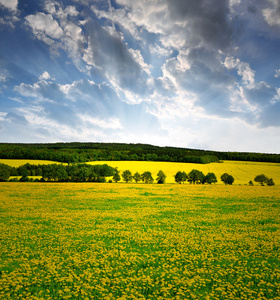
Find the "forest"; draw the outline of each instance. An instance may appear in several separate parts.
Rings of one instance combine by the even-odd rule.
[[[154,161],[173,162],[196,163],[206,164],[213,162],[220,162],[223,160],[250,161],[263,162],[269,162],[280,163],[280,154],[253,153],[251,152],[222,152],[216,151],[195,149],[172,147],[163,147],[145,144],[104,143],[54,143],[34,144],[0,143],[0,159],[25,159],[48,160],[67,163],[79,163],[93,161]]]

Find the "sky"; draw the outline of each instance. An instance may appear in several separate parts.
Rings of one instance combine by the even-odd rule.
[[[279,153],[280,145],[280,0],[91,0],[0,0],[0,142],[19,143],[94,142],[143,143],[162,146],[171,146],[222,151],[233,151]]]

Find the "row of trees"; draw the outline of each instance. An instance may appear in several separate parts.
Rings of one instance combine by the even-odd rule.
[[[216,183],[217,179],[216,175],[212,172],[210,172],[205,175],[201,171],[194,169],[188,174],[184,172],[178,171],[175,176],[175,181],[180,184],[185,182],[187,181],[192,184],[209,184]],[[234,180],[233,176],[226,173],[224,173],[221,177],[221,181],[227,184],[231,185],[234,181]]]
[[[30,180],[28,176],[41,176],[41,181],[48,181],[69,182],[67,181],[76,182],[83,182],[87,181],[92,182],[105,182],[107,177],[113,176],[115,173],[115,169],[111,167],[106,164],[100,165],[78,164],[70,164],[66,166],[61,164],[37,165],[32,165],[28,164],[15,168],[9,166],[4,164],[0,164],[0,181],[8,181],[10,176],[21,176],[20,181],[28,181]]]
[[[266,175],[262,174],[258,175],[254,178],[254,180],[255,182],[260,183],[263,187],[266,183],[266,185],[271,186],[275,185],[275,184],[272,178],[268,178]],[[252,181],[251,182],[250,180],[249,185],[254,185]]]
[[[185,182],[187,181],[192,184],[205,184],[205,183],[209,184],[216,183],[217,181],[216,175],[214,173],[210,172],[206,175],[202,174],[204,173],[198,170],[194,169],[188,174],[186,174],[186,172],[182,171],[184,172],[178,171],[175,175],[175,181],[180,184]]]
[[[9,180],[10,176],[21,176],[20,181],[30,181],[29,176],[41,176],[41,181],[78,182],[106,182],[106,177],[113,177],[109,181],[119,182],[121,179],[127,183],[130,182],[135,181],[136,183],[141,182],[149,184],[154,182],[154,179],[150,171],[146,171],[141,174],[138,172],[132,174],[130,170],[125,170],[120,175],[120,171],[116,168],[111,167],[106,164],[100,165],[78,164],[68,164],[67,166],[60,164],[38,165],[26,164],[17,168],[4,164],[0,163],[0,181],[5,181]],[[210,184],[218,182],[215,174],[211,172],[205,175],[199,170],[194,169],[189,173],[178,171],[174,177],[176,182],[180,184],[187,181],[191,184]],[[255,176],[254,181],[263,185],[273,186],[275,184],[272,178],[269,178],[263,174]],[[233,176],[225,172],[221,177],[221,181],[225,184],[233,184],[234,180]],[[166,180],[166,174],[161,170],[157,173],[156,182],[159,184],[163,184]],[[251,180],[248,185],[253,185],[253,181]],[[17,179],[13,179],[15,182]]]
[[[138,172],[137,172],[134,174],[132,174],[130,170],[126,170],[122,172],[121,176],[120,175],[120,170],[119,172],[117,168],[115,169],[115,173],[113,177],[113,181],[117,183],[117,182],[121,180],[121,178],[122,176],[123,181],[127,182],[125,183],[132,182],[133,180],[137,183],[141,181],[144,183],[149,184],[153,183],[155,181],[154,180],[150,171],[146,171],[141,174]],[[156,183],[161,184],[165,183],[166,177],[165,173],[161,170],[157,173]]]
[[[178,171],[175,175],[175,181],[180,184],[187,181],[192,184],[211,184],[217,182],[217,178],[215,174],[211,172],[205,175],[199,170],[194,169],[188,174],[185,172]],[[133,181],[133,180],[137,183],[141,181],[144,183],[153,183],[154,181],[151,172],[147,171],[141,174],[137,172],[133,175],[130,170],[124,170],[121,175],[116,167],[115,172],[112,180],[117,183],[122,179],[127,183]],[[165,183],[167,177],[161,169],[157,174],[156,182],[159,184]],[[234,182],[234,178],[230,175],[225,173],[221,176],[221,180],[226,184],[231,184]]]

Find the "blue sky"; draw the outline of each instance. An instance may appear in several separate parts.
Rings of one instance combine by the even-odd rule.
[[[143,143],[165,146],[173,146],[228,151],[243,151],[279,153],[280,141],[280,2],[276,0],[124,0],[28,0],[0,0],[0,142],[69,142],[73,141]]]

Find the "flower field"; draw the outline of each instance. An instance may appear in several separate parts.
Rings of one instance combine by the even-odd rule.
[[[143,161],[96,161],[87,163],[92,165],[101,164],[107,164],[113,167],[118,167],[118,169],[121,173],[126,170],[130,170],[133,174],[136,172],[142,173],[146,171],[150,171],[154,179],[156,178],[159,170],[162,170],[167,175],[166,182],[169,183],[175,183],[174,176],[178,171],[184,171],[188,174],[192,169],[196,169],[204,173],[205,175],[209,172],[213,172],[217,176],[218,182],[217,184],[223,184],[220,178],[223,173],[228,173],[234,177],[234,184],[240,184],[245,185],[251,180],[253,181],[256,176],[260,174],[264,174],[269,178],[273,178],[276,185],[280,185],[280,164],[278,163],[255,162],[243,161],[225,161],[222,163],[213,163],[207,164],[187,163],[161,162]],[[8,159],[0,159],[0,163],[7,164],[14,167],[18,167],[27,163],[38,165],[41,164],[61,163],[41,160],[30,160]]]
[[[116,167],[122,172],[127,169],[131,171],[133,174],[137,171],[141,173],[146,171],[150,171],[155,179],[159,170],[161,170],[167,175],[166,182],[169,183],[175,183],[174,176],[178,171],[184,171],[188,174],[192,169],[196,169],[202,172],[206,175],[208,172],[212,172],[216,174],[218,180],[218,184],[223,184],[220,178],[223,173],[228,173],[234,177],[234,184],[247,184],[251,180],[253,181],[256,176],[263,173],[268,177],[274,179],[276,185],[280,185],[280,164],[274,163],[239,161],[225,161],[222,163],[211,163],[207,164],[187,163],[161,162],[123,161],[101,161],[97,162],[92,162],[89,164],[108,164],[109,166]]]
[[[280,299],[280,187],[205,185],[187,185],[167,184],[163,185],[129,184],[60,183],[1,183],[0,194],[1,241],[0,256],[0,299],[261,299]]]

